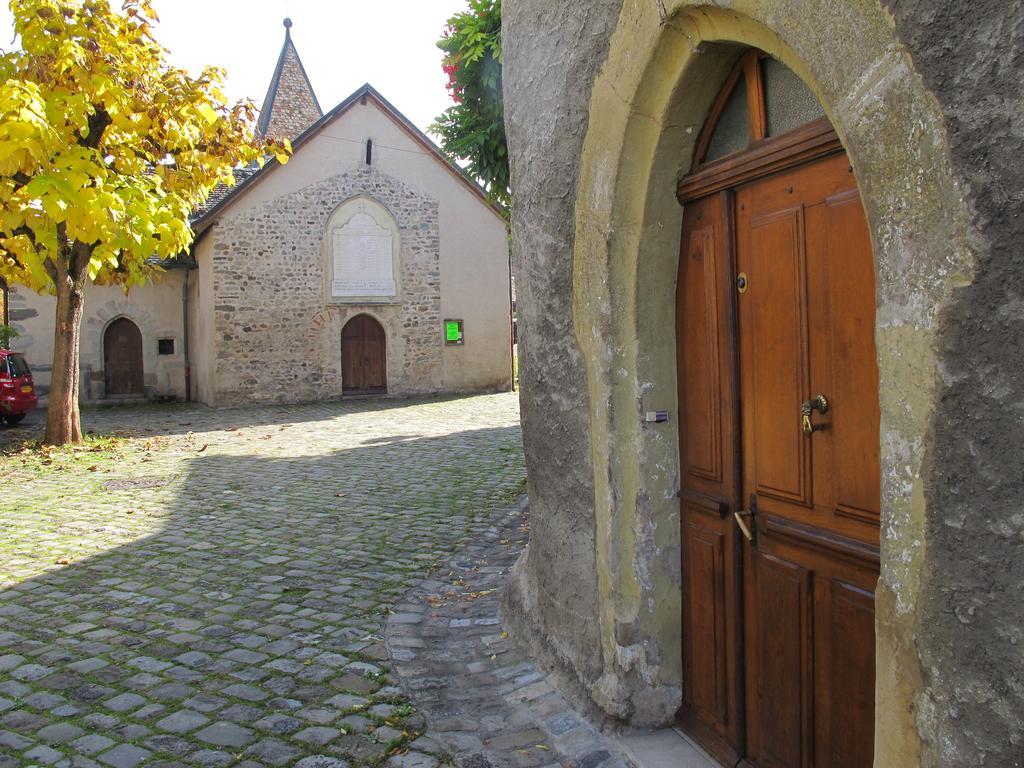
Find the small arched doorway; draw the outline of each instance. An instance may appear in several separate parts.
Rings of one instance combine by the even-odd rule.
[[[714,103],[696,147],[692,172],[678,184],[684,211],[676,300],[680,421],[683,671],[682,725],[725,764],[765,768],[833,767],[868,768],[873,764],[874,700],[874,592],[879,573],[880,472],[878,375],[874,340],[875,276],[869,232],[852,168],[817,99],[793,72],[758,50],[745,51]]]
[[[138,327],[129,319],[122,317],[110,323],[105,331],[103,340],[105,389],[106,396],[140,396],[144,394],[143,348],[142,335]]]
[[[386,394],[386,338],[384,330],[378,321],[369,315],[361,314],[349,320],[343,328],[341,337],[342,383],[344,395],[369,394]]]

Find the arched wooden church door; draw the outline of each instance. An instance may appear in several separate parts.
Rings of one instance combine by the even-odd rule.
[[[343,328],[341,342],[343,394],[375,394],[386,393],[386,337],[383,329],[379,322],[369,315],[361,314],[350,319]]]
[[[138,327],[131,320],[121,317],[110,323],[104,334],[104,371],[107,396],[128,396],[144,394],[143,358],[142,335]]]
[[[685,206],[677,293],[677,319],[681,428],[684,703],[679,715],[685,728],[725,764],[767,768],[870,768],[873,760],[874,652],[874,592],[878,576],[880,488],[878,376],[874,346],[875,298],[874,267],[868,229],[852,169],[835,133],[814,96],[789,69],[758,51],[745,53],[713,107],[698,144],[693,172],[679,183],[679,199]]]

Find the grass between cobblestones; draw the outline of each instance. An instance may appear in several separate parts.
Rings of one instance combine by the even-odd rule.
[[[90,437],[84,447],[41,449],[38,425],[0,431],[0,668],[0,768],[29,765],[108,766],[296,766],[312,768],[390,763],[403,768],[429,768],[444,756],[431,754],[422,719],[391,680],[380,632],[383,617],[407,590],[487,525],[492,514],[526,490],[515,394],[412,401],[368,401],[213,411],[180,405],[88,410],[82,418]]]

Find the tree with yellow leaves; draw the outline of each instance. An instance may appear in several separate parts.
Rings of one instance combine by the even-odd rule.
[[[255,131],[256,106],[249,100],[228,106],[221,88],[224,72],[209,67],[197,77],[166,63],[166,50],[152,37],[157,18],[149,0],[125,0],[119,12],[106,0],[10,0],[20,49],[0,54],[0,279],[56,294],[55,343],[45,442],[57,445],[82,441],[79,410],[79,339],[87,282],[130,287],[142,284],[161,270],[152,261],[179,256],[193,241],[188,216],[201,205],[218,182],[234,184],[232,168],[274,154],[284,163],[290,148],[286,143],[263,145]]]

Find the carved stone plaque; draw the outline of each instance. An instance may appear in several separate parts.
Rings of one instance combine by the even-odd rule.
[[[331,283],[331,297],[341,299],[358,297],[363,298],[391,298],[397,295],[393,258],[393,232],[379,226],[370,215],[359,211],[341,227],[333,231],[333,277]]]

